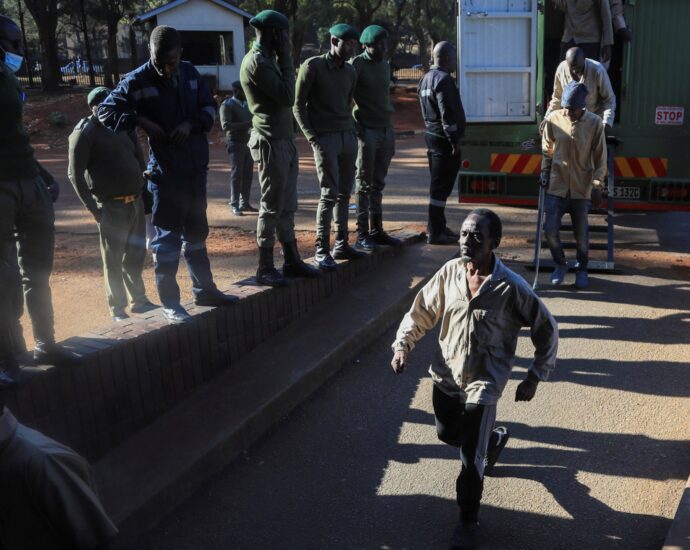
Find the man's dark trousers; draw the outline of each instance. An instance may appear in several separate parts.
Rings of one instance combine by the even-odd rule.
[[[42,179],[38,177],[0,181],[0,263],[9,282],[1,281],[0,292],[3,296],[0,303],[4,305],[0,315],[4,321],[15,318],[17,309],[16,298],[19,294],[18,285],[23,285],[24,297],[32,323],[36,342],[45,343],[54,343],[54,322],[51,291],[49,281],[53,266],[54,242],[54,213],[52,199]],[[18,259],[21,277],[15,272]],[[10,324],[14,329],[16,324],[13,320]],[[11,311],[5,311],[5,306],[9,306]]]
[[[231,196],[230,205],[234,208],[241,208],[250,204],[250,194],[253,176],[253,161],[250,150],[246,142],[239,141],[227,140],[226,149],[231,157],[232,164],[230,180],[231,186]]]
[[[460,168],[460,155],[453,156],[451,143],[445,138],[426,133],[425,137],[428,149],[427,153],[431,178],[430,190],[429,209],[428,231],[430,235],[438,235],[444,232],[447,225],[445,214],[446,202],[452,191]]]
[[[457,501],[460,508],[461,520],[465,522],[477,522],[483,488],[485,461],[490,444],[496,442],[491,440],[496,414],[496,406],[465,403],[459,398],[448,395],[434,385],[432,397],[438,437],[441,441],[460,449],[460,456],[462,464],[461,470],[456,482]]]
[[[158,292],[164,308],[177,308],[180,304],[180,291],[176,279],[182,245],[184,244],[184,257],[192,281],[195,298],[199,298],[206,292],[216,290],[211,273],[205,242],[209,232],[206,214],[206,173],[191,176],[183,181],[166,178],[157,183],[149,181],[149,189],[153,195],[152,222],[155,228],[155,236],[151,244],[154,258],[154,267]]]

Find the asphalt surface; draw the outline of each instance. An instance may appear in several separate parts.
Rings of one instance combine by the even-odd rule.
[[[486,479],[480,527],[481,549],[654,549],[662,546],[690,470],[690,282],[628,270],[622,275],[592,275],[590,291],[576,292],[569,287],[545,287],[540,293],[560,323],[559,363],[550,383],[542,384],[532,403],[515,403],[512,397],[533,352],[527,331],[520,337],[515,370],[498,409],[498,423],[508,427],[512,436],[492,477]],[[409,370],[396,378],[389,367],[393,328],[227,469],[207,483],[139,542],[136,550],[249,549],[444,549],[458,518],[453,485],[460,464],[456,451],[436,440],[431,403],[431,383],[426,372],[437,333],[429,334],[411,354]],[[674,242],[682,226],[669,227],[669,238]],[[531,279],[519,263],[512,266]]]

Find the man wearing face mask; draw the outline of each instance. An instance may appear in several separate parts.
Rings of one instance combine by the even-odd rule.
[[[396,246],[401,244],[400,240],[390,236],[383,230],[382,195],[389,166],[395,151],[395,139],[392,121],[393,106],[390,100],[391,67],[384,57],[386,53],[388,33],[382,26],[370,25],[363,30],[360,41],[365,47],[365,52],[353,58],[351,63],[357,73],[357,83],[354,94],[355,105],[353,113],[357,129],[358,141],[356,202],[357,206],[357,238],[356,247],[365,250],[373,250],[378,245]]]
[[[364,253],[356,250],[348,244],[348,216],[349,202],[354,183],[357,151],[357,143],[352,116],[353,96],[357,77],[355,69],[346,61],[353,55],[360,33],[349,24],[339,23],[330,28],[330,50],[326,54],[308,59],[301,65],[297,81],[294,114],[306,138],[312,146],[321,191],[316,220],[316,249],[315,260],[319,269],[329,271],[335,269],[337,265],[334,259],[354,259],[363,257]],[[336,236],[332,256],[330,248],[331,219],[334,218]]]
[[[557,285],[563,282],[567,269],[566,259],[559,236],[562,218],[566,211],[570,213],[576,244],[576,255],[577,261],[575,287],[581,290],[588,287],[587,263],[589,247],[588,214],[593,205],[596,209],[602,204],[602,189],[607,170],[607,153],[604,126],[600,117],[586,110],[587,98],[590,92],[584,84],[572,80],[563,90],[562,109],[553,112],[547,117],[542,138],[543,159],[542,164],[542,185],[547,188],[545,198],[545,237],[556,265],[551,278],[552,284]]]
[[[57,182],[36,162],[23,121],[24,93],[15,75],[23,63],[22,32],[11,19],[0,15],[0,335],[0,385],[11,385],[17,382],[20,370],[15,355],[26,350],[19,322],[22,310],[21,295],[22,289],[33,327],[35,340],[34,359],[42,363],[62,364],[70,362],[74,358],[55,342],[54,319],[49,281],[53,265],[54,239],[54,212],[52,202],[57,199],[59,188]]]
[[[558,327],[552,315],[524,279],[505,266],[494,253],[502,238],[502,225],[498,216],[488,208],[471,211],[463,223],[460,232],[460,258],[447,262],[418,293],[409,311],[402,320],[392,347],[394,354],[391,366],[397,375],[404,371],[409,353],[426,332],[441,322],[438,346],[429,370],[434,384],[432,399],[438,439],[460,449],[461,469],[456,485],[460,519],[450,542],[450,549],[469,550],[475,548],[484,476],[495,464],[510,435],[505,427],[494,428],[497,404],[510,377],[519,333],[522,327],[529,327],[535,349],[534,360],[525,378],[516,388],[515,401],[532,401],[540,382],[546,380],[555,366],[558,343]]]
[[[181,249],[192,280],[195,305],[222,306],[236,302],[238,298],[220,293],[213,280],[206,245],[209,229],[206,214],[206,183],[209,155],[207,133],[212,128],[216,113],[216,104],[206,83],[191,63],[180,60],[182,51],[179,33],[170,26],[158,26],[152,30],[149,46],[151,56],[149,61],[124,77],[99,107],[98,117],[104,125],[115,131],[132,131],[138,125],[148,134],[150,157],[146,173],[153,196],[152,222],[155,228],[155,236],[151,244],[158,291],[164,310],[164,317],[173,324],[192,319],[180,303],[180,291],[176,279]]]

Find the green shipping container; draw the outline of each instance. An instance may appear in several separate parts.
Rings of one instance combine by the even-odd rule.
[[[541,156],[541,141],[538,126],[549,100],[560,52],[560,40],[563,28],[563,14],[555,9],[551,0],[458,0],[458,25],[459,85],[469,124],[462,145],[463,162],[459,185],[461,201],[522,205],[536,204],[537,185]],[[686,29],[690,18],[690,0],[626,0],[625,18],[633,33],[632,44],[616,44],[609,73],[617,96],[616,120],[612,133],[620,140],[615,153],[615,187],[611,188],[615,209],[658,210],[690,210],[690,40]]]

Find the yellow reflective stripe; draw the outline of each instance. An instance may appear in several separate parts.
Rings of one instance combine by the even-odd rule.
[[[504,165],[501,170],[501,172],[510,173],[512,172],[513,168],[519,159],[519,155],[511,154]]]
[[[626,177],[633,177],[634,175],[632,170],[625,157],[621,157],[614,159],[617,165],[621,176]]]
[[[656,171],[648,158],[644,158],[642,157],[637,159],[645,175],[645,177],[650,178],[657,176]]]
[[[529,161],[521,173],[525,174],[534,174],[537,170],[541,163],[542,155],[532,155]]]

